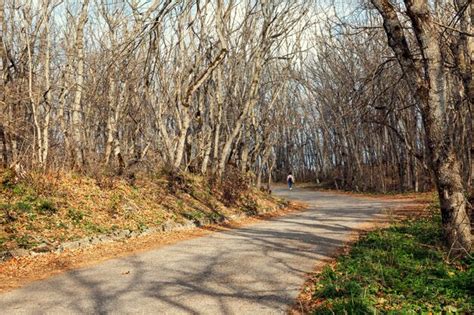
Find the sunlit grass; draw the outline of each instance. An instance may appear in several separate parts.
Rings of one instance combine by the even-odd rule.
[[[459,261],[448,261],[441,240],[441,224],[437,215],[427,218],[402,222],[387,229],[370,232],[353,246],[349,254],[339,258],[335,267],[326,267],[316,279],[313,299],[316,300],[314,314],[384,314],[388,313],[399,314],[440,313],[472,313],[474,309],[474,282],[473,259],[469,258]]]

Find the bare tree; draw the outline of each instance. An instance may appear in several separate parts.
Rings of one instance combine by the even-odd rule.
[[[307,1],[196,0],[110,1],[45,0],[33,2],[25,0],[0,1],[0,157],[3,168],[18,165],[32,169],[71,169],[93,174],[104,168],[121,176],[145,165],[149,169],[164,168],[200,173],[219,178],[231,170],[246,173],[251,181],[259,187],[292,171],[301,180],[311,180],[334,188],[367,191],[427,191],[435,183],[438,187],[446,236],[454,251],[471,248],[465,191],[471,188],[474,170],[473,164],[472,3],[467,0],[444,1],[410,0],[403,1],[371,0],[353,8],[360,14],[340,15],[340,5],[315,4]]]
[[[385,33],[387,33],[388,41],[406,75],[406,79],[414,89],[413,93],[416,100],[420,105],[422,113],[430,159],[430,165],[433,170],[440,200],[443,225],[446,238],[453,250],[469,252],[472,246],[469,220],[458,158],[454,150],[452,138],[450,133],[449,116],[448,91],[446,87],[446,69],[444,59],[442,34],[444,29],[436,23],[426,0],[409,0],[405,1],[408,16],[413,26],[413,31],[416,37],[417,47],[421,53],[421,60],[415,60],[414,53],[410,48],[402,25],[393,4],[388,0],[373,0],[372,2],[383,17]],[[457,12],[462,15],[467,13]]]

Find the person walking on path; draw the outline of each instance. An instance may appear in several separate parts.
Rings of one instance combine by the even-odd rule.
[[[294,178],[291,172],[290,171],[287,177],[287,181],[289,189],[292,190],[294,182]]]

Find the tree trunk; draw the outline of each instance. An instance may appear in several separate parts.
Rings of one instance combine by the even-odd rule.
[[[191,121],[190,116],[189,109],[188,107],[184,107],[181,109],[183,112],[182,124],[180,129],[177,147],[174,156],[175,158],[173,164],[173,166],[176,170],[180,167],[184,154],[186,139]]]
[[[7,71],[7,61],[4,43],[3,41],[4,33],[4,0],[0,0],[0,63],[1,67],[0,80],[0,108],[3,112],[7,109],[5,105],[6,95],[6,86],[8,72]],[[6,126],[5,122],[0,122],[0,133],[2,152],[2,163],[4,167],[8,167],[8,152],[7,145]]]
[[[405,73],[409,84],[416,89],[413,93],[421,109],[430,157],[430,165],[435,177],[440,203],[444,235],[447,244],[453,252],[462,255],[470,252],[472,244],[469,218],[467,214],[467,205],[464,193],[458,159],[455,153],[449,136],[446,109],[445,69],[440,46],[439,29],[432,20],[427,0],[405,0],[408,15],[413,25],[414,32],[423,55],[422,64],[416,63],[409,48],[403,29],[393,5],[389,0],[371,0],[383,18],[385,31],[388,37],[388,41]]]
[[[72,113],[72,137],[74,144],[74,165],[81,168],[85,165],[84,148],[84,140],[82,128],[83,118],[81,104],[84,80],[84,27],[87,20],[88,8],[89,0],[84,0],[76,30],[75,52],[76,54],[76,87],[73,104]]]
[[[50,54],[51,47],[50,28],[50,16],[48,2],[44,1],[43,5],[45,6],[44,10],[45,20],[45,42],[44,65],[45,93],[45,103],[44,107],[45,111],[43,124],[42,129],[42,141],[43,141],[40,161],[43,163],[43,169],[46,169],[49,151],[49,128],[51,115],[52,99],[51,91],[50,68],[50,63],[51,59]]]

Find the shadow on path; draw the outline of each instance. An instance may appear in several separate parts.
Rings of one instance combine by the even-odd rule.
[[[296,297],[303,282],[305,273],[312,270],[315,262],[326,259],[345,242],[352,231],[378,213],[390,203],[309,191],[291,191],[291,197],[308,203],[310,207],[307,211],[232,230],[216,233],[125,258],[111,260],[97,266],[73,271],[0,295],[0,304],[4,314],[46,314],[83,313],[106,314],[112,313],[217,314],[283,313]],[[288,196],[288,192],[276,192]]]

